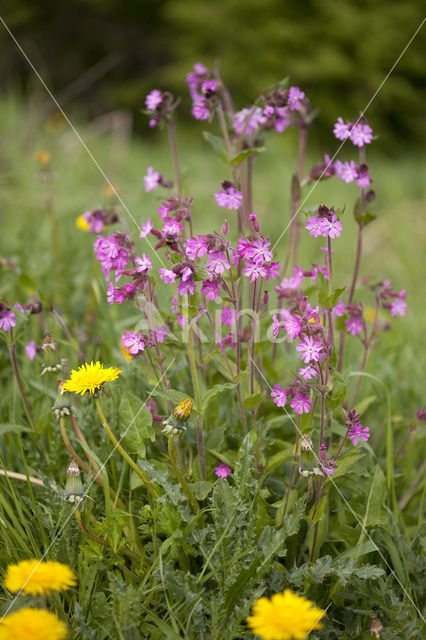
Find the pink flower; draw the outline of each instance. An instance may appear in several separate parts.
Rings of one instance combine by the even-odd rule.
[[[224,271],[230,269],[231,267],[225,255],[221,253],[214,253],[210,254],[206,262],[206,267],[209,273],[213,273],[217,275],[220,275],[224,273]]]
[[[370,436],[369,427],[363,427],[362,423],[354,424],[348,433],[348,437],[351,441],[355,447],[358,443],[359,439],[360,439],[366,442]]]
[[[210,115],[210,111],[204,98],[199,97],[193,102],[193,106],[191,112],[194,117],[198,120],[202,121],[208,119]]]
[[[344,314],[345,310],[344,304],[342,300],[340,299],[339,298],[338,304],[333,308],[333,312],[336,316],[340,317]]]
[[[236,133],[240,135],[244,132],[244,135],[248,137],[254,131],[267,122],[267,118],[263,114],[262,109],[258,107],[245,108],[240,111],[235,113],[233,120],[233,126]]]
[[[314,367],[314,366],[310,364],[305,367],[300,369],[299,369],[298,373],[302,376],[305,381],[310,380],[318,376],[318,372]]]
[[[202,284],[201,293],[206,295],[206,299],[212,301],[216,300],[219,296],[219,288],[217,283],[213,280],[204,280]]]
[[[31,361],[33,361],[35,357],[37,352],[37,348],[35,342],[32,340],[26,345],[25,350],[28,357]]]
[[[237,251],[239,258],[246,259],[250,258],[249,257],[249,253],[251,249],[251,243],[245,238],[239,238],[237,245]]]
[[[260,276],[262,277],[266,276],[267,272],[264,266],[260,264],[252,263],[254,262],[247,261],[245,267],[244,265],[243,273],[246,277],[250,277],[251,282],[255,282]]]
[[[290,401],[290,405],[297,414],[309,413],[311,406],[311,402],[309,398],[300,394],[295,394],[294,398]]]
[[[173,220],[163,225],[161,232],[162,237],[165,238],[168,236],[174,236],[176,239],[183,230],[183,226],[178,222],[174,220]]]
[[[277,316],[278,315],[274,315],[273,318],[273,336],[276,340],[279,334],[279,331],[282,326],[281,322],[280,321]]]
[[[283,390],[279,384],[275,384],[271,392],[271,397],[273,398],[273,402],[279,407],[284,407],[286,403],[287,399],[286,393],[285,390]]]
[[[322,236],[327,237],[334,238],[339,237],[343,227],[342,223],[338,219],[337,221],[337,216],[333,213],[331,221],[325,218],[322,218],[321,225]]]
[[[190,260],[194,260],[198,257],[202,257],[206,254],[208,249],[207,244],[206,238],[203,236],[197,236],[197,238],[191,238],[185,241],[184,245],[184,249],[186,254]]]
[[[390,313],[392,317],[399,316],[397,315],[404,316],[405,316],[406,312],[407,303],[402,299],[400,298],[396,298],[391,302],[390,309]]]
[[[167,284],[173,284],[175,280],[176,276],[176,274],[171,270],[164,268],[160,268],[159,270],[160,278],[164,280]]]
[[[145,342],[141,332],[136,333],[136,332],[130,330],[126,330],[122,336],[120,343],[122,347],[132,355],[136,355],[140,352],[143,352],[145,349]]]
[[[350,134],[350,138],[355,146],[362,147],[366,144],[370,144],[373,138],[373,134],[372,130],[370,126],[366,124],[362,124],[358,123],[352,129]]]
[[[352,124],[350,123],[346,124],[344,123],[342,118],[338,116],[338,119],[335,125],[334,124],[334,128],[333,132],[336,138],[343,141],[349,137]]]
[[[228,307],[223,307],[221,313],[221,321],[225,326],[232,327],[235,323],[235,310]]]
[[[153,226],[151,222],[151,219],[149,218],[146,223],[142,223],[141,225],[141,229],[140,236],[142,238],[146,237],[151,231],[153,228]]]
[[[356,180],[356,184],[361,188],[366,188],[370,185],[371,181],[370,175],[366,172],[358,172]]]
[[[155,111],[159,105],[162,101],[163,100],[161,91],[157,90],[159,89],[154,89],[146,96],[145,103],[146,108],[149,110]]]
[[[294,86],[289,88],[288,95],[288,104],[291,111],[296,111],[294,110],[300,111],[302,107],[301,101],[305,96],[305,92],[301,91],[299,87]]]
[[[142,258],[136,256],[135,263],[137,265],[136,270],[138,272],[145,272],[151,269],[152,269],[152,265],[150,259],[146,254],[142,254]]]
[[[218,465],[220,466],[215,467],[215,473],[218,478],[225,478],[231,473],[231,469],[226,465],[224,464]]]
[[[252,242],[250,248],[247,249],[245,256],[247,258],[249,258],[256,263],[270,262],[273,257],[273,252],[269,249],[271,242],[262,238],[258,238]]]
[[[160,179],[161,177],[159,172],[154,171],[154,167],[148,167],[147,174],[143,179],[145,186],[145,191],[148,192],[157,189],[160,183]]]
[[[196,284],[191,280],[189,279],[185,281],[181,281],[179,285],[177,286],[177,290],[181,296],[185,295],[186,294],[193,294],[195,290],[196,286]]]
[[[150,335],[153,340],[156,339],[158,343],[163,343],[169,332],[167,327],[168,326],[165,325],[154,328],[153,330],[150,330]]]
[[[323,349],[323,345],[319,341],[315,340],[312,336],[305,336],[302,340],[296,347],[297,351],[301,352],[300,358],[307,364],[311,361],[319,361],[321,353]]]
[[[321,219],[316,216],[310,216],[305,224],[305,228],[310,232],[310,236],[312,236],[316,238],[322,235],[322,224]]]
[[[340,179],[348,183],[352,182],[356,179],[357,175],[357,168],[355,163],[352,159],[350,162],[344,162],[336,161],[335,166],[335,175]]]
[[[279,262],[271,262],[273,263],[263,265],[266,270],[266,272],[265,281],[268,282],[271,278],[276,280],[279,276],[281,268]]]
[[[283,322],[283,326],[289,335],[292,340],[296,338],[299,334],[301,330],[301,322],[299,318],[293,315],[288,311]],[[283,315],[283,312],[279,312]]]
[[[230,209],[237,209],[241,206],[243,199],[242,193],[233,187],[232,186],[225,190],[221,190],[215,193],[215,199],[218,206],[224,207]]]
[[[1,328],[5,331],[7,331],[11,329],[15,326],[16,326],[16,319],[15,315],[13,311],[3,311],[0,315],[0,328]]]
[[[349,318],[345,320],[345,324],[347,332],[355,336],[356,335],[360,334],[363,328],[363,325],[361,321],[356,317],[352,317],[354,318]]]

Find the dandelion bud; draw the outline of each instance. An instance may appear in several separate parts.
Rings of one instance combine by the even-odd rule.
[[[84,494],[84,489],[80,477],[80,470],[76,461],[73,459],[69,465],[67,471],[67,479],[65,488],[64,493],[64,500],[73,503],[78,502]]]
[[[226,236],[229,230],[229,224],[227,220],[225,220],[222,226],[222,233],[225,237]]]
[[[67,392],[59,392],[56,399],[54,404],[51,410],[54,414],[57,420],[67,415],[69,416],[73,411],[73,408],[71,402],[71,394]]]

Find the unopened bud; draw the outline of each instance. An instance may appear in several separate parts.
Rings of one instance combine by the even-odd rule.
[[[76,461],[73,459],[69,465],[67,471],[67,479],[65,488],[64,493],[64,499],[71,503],[77,502],[84,494],[84,489],[81,481],[80,474],[80,470]]]
[[[225,237],[226,236],[229,230],[229,225],[227,220],[225,220],[222,226],[222,233]]]
[[[255,232],[259,233],[260,231],[260,225],[256,218],[255,220],[252,220],[252,226]]]
[[[327,449],[326,445],[322,444],[320,447],[319,456],[319,458],[322,462],[326,460],[327,454]]]
[[[263,299],[263,303],[266,307],[268,305],[269,301],[269,295],[267,289],[264,293]]]

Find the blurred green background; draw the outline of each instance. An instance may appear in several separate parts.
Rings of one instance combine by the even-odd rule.
[[[220,65],[224,79],[232,88],[238,109],[250,103],[263,89],[289,74],[292,83],[301,86],[320,110],[316,127],[319,138],[324,140],[337,116],[352,119],[364,108],[425,16],[425,3],[419,0],[239,0],[73,0],[3,0],[0,14],[65,109],[77,109],[87,117],[94,117],[116,109],[129,108],[135,116],[135,128],[140,131],[145,122],[138,112],[147,91],[155,87],[184,96],[183,108],[189,103],[182,79],[197,60],[211,66],[216,62]],[[422,28],[367,112],[372,125],[382,136],[381,150],[397,155],[406,143],[418,146],[426,130],[425,105],[426,91],[424,56],[426,31]],[[0,73],[2,88],[11,88],[27,95],[40,90],[40,84],[4,28],[0,24]]]

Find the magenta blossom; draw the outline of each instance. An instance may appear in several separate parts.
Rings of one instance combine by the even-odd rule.
[[[3,311],[0,315],[0,328],[1,328],[5,331],[7,331],[11,329],[15,326],[16,326],[16,319],[15,315],[13,311]]]
[[[160,278],[164,280],[167,284],[173,284],[175,280],[176,276],[176,274],[171,270],[164,268],[160,268],[159,270]]]
[[[235,323],[235,310],[228,307],[223,307],[221,313],[221,321],[225,326],[232,327]]]
[[[141,228],[140,237],[143,238],[147,236],[151,231],[153,228],[153,226],[151,222],[151,219],[149,218],[146,223],[141,223]]]
[[[282,388],[279,384],[275,384],[271,392],[271,397],[273,398],[273,402],[279,407],[284,407],[286,403],[287,399],[286,391],[282,389]]]
[[[342,223],[338,220],[336,215],[334,213],[329,221],[327,218],[320,219],[321,223],[321,232],[323,237],[329,237],[333,239],[340,236],[343,227]]]
[[[25,350],[28,357],[31,361],[35,358],[37,352],[37,348],[35,342],[32,340],[25,346]]]
[[[304,360],[305,365],[306,364],[312,361],[320,361],[320,355],[323,349],[323,345],[319,341],[315,339],[311,336],[305,336],[302,340],[296,347],[297,351],[301,352],[300,359]]]
[[[215,467],[215,473],[218,478],[225,478],[231,473],[231,469],[226,465],[224,464],[218,465],[220,466]]]
[[[311,402],[309,398],[300,394],[295,394],[294,398],[290,401],[290,405],[297,414],[309,413],[311,409]]]
[[[273,252],[269,249],[271,242],[263,238],[259,238],[250,243],[250,246],[245,253],[245,258],[250,258],[253,262],[262,264],[265,262],[270,262],[273,257]]]
[[[154,89],[146,96],[145,101],[145,105],[148,110],[150,110],[155,111],[159,105],[160,105],[163,100],[162,93],[158,89]]]
[[[357,169],[355,162],[352,160],[349,162],[344,162],[336,161],[335,166],[335,175],[340,179],[347,183],[353,182],[356,178],[358,174]]]
[[[305,367],[298,370],[299,375],[301,375],[305,381],[311,380],[312,379],[318,377],[318,372],[313,365],[310,364]]]
[[[267,118],[263,114],[262,109],[258,107],[254,107],[250,108],[245,108],[240,111],[235,113],[233,120],[233,125],[235,132],[239,135],[243,133],[247,137],[261,126],[267,122]]]
[[[390,313],[392,317],[399,316],[397,315],[404,316],[405,316],[406,312],[407,303],[403,299],[399,298],[396,298],[391,302],[390,307]]]
[[[310,216],[305,224],[305,228],[310,232],[310,236],[317,237],[321,236],[322,234],[322,226],[321,219],[316,216]]]
[[[272,262],[269,264],[265,264],[263,265],[266,270],[265,282],[269,282],[271,278],[275,280],[279,277],[280,272],[281,268],[279,262]]]
[[[241,206],[243,199],[242,193],[233,187],[231,186],[226,189],[221,190],[215,193],[215,199],[217,204],[222,207],[230,209],[237,209]]]
[[[349,137],[351,128],[352,128],[352,123],[344,123],[342,118],[338,116],[338,119],[335,125],[333,132],[336,138],[343,141]]]
[[[246,277],[250,277],[251,282],[255,282],[259,277],[263,277],[267,275],[266,268],[261,264],[257,264],[247,260],[245,267],[244,265],[243,273]]]
[[[122,336],[120,343],[122,347],[132,355],[136,355],[140,352],[143,352],[145,349],[145,341],[143,337],[141,332],[135,332],[130,330],[126,330]]]
[[[135,260],[136,270],[138,272],[145,272],[151,269],[152,269],[152,264],[149,257],[145,254],[142,254],[142,258],[138,257],[137,256]]]
[[[190,294],[190,295],[194,294],[195,288],[196,288],[196,284],[190,279],[189,279],[185,281],[181,281],[177,287],[177,289],[178,293],[182,296],[186,294]]]
[[[203,236],[199,236],[191,238],[185,241],[184,245],[184,249],[186,254],[190,260],[194,260],[198,257],[204,256],[207,252],[208,248],[206,238]]]
[[[370,186],[371,180],[369,173],[365,171],[360,171],[358,170],[356,181],[356,183],[360,188],[364,189]]]
[[[291,111],[296,111],[294,110],[300,111],[302,107],[301,101],[305,97],[305,93],[298,87],[294,86],[289,88],[288,95],[288,104]]]
[[[360,334],[363,328],[363,325],[361,321],[356,317],[352,317],[354,318],[349,318],[345,320],[345,324],[347,332],[355,336]]]
[[[169,333],[168,329],[166,325],[165,325],[154,328],[153,330],[150,330],[150,335],[152,339],[157,341],[159,343],[163,343],[166,337],[167,337]]]
[[[357,123],[352,129],[350,134],[350,138],[352,142],[355,146],[362,147],[367,144],[371,143],[373,136],[373,132],[371,128],[368,124],[363,124]]]
[[[207,300],[213,301],[220,297],[219,294],[219,288],[217,283],[213,280],[204,280],[202,284],[201,293],[205,295]]]
[[[157,189],[160,183],[161,179],[160,173],[155,171],[153,167],[148,167],[147,174],[143,179],[145,186],[145,191],[148,192]]]
[[[206,262],[206,267],[209,273],[219,275],[223,274],[225,270],[232,268],[226,257],[223,253],[214,253],[210,254]]]
[[[354,446],[356,446],[359,440],[368,441],[370,436],[369,427],[363,427],[362,423],[357,423],[352,426],[348,433],[348,437],[351,441]]]

